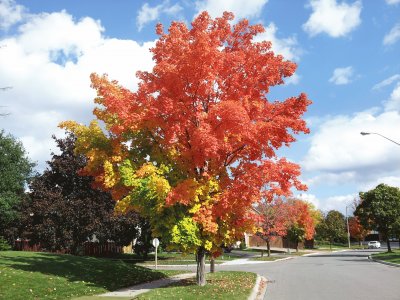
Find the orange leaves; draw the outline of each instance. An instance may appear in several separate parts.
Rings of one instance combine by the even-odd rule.
[[[315,220],[313,217],[312,207],[307,203],[303,201],[296,199],[289,199],[288,201],[289,219],[290,223],[295,225],[304,229],[305,233],[305,239],[312,239],[315,233]]]
[[[198,184],[196,180],[194,179],[187,179],[182,181],[169,193],[169,194],[166,199],[166,204],[168,205],[172,205],[176,203],[180,203],[187,206],[193,203],[194,202],[198,202],[197,193]]]

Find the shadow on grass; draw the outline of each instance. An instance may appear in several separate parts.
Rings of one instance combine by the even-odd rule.
[[[71,282],[84,281],[87,286],[102,287],[108,290],[113,290],[131,285],[167,277],[164,273],[131,264],[127,264],[119,260],[111,260],[102,258],[86,257],[78,257],[70,255],[62,255],[46,253],[7,252],[9,255],[0,252],[0,267],[7,267],[28,272],[37,272],[48,275],[63,277]]]

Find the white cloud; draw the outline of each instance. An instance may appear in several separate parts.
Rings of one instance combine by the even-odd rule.
[[[373,189],[377,186],[382,183],[389,185],[389,186],[400,187],[400,176],[385,176],[381,177],[375,178],[372,180],[362,184],[360,190],[361,191],[367,191]]]
[[[357,1],[352,4],[348,4],[344,2],[339,3],[335,0],[310,0],[309,4],[313,11],[306,23],[303,25],[303,29],[311,36],[315,36],[322,33],[325,33],[334,38],[345,36],[357,27],[362,22],[360,17],[362,6],[361,1]]]
[[[388,34],[386,34],[383,40],[383,44],[387,46],[396,43],[399,39],[400,41],[400,23],[397,23],[390,31]]]
[[[399,4],[400,2],[400,0],[386,0],[386,2],[388,5],[392,5]]]
[[[304,180],[304,182],[308,187],[316,186],[322,183],[326,185],[332,185],[344,184],[350,181],[354,180],[357,174],[353,171],[346,171],[342,172],[338,172],[336,173],[328,172],[315,176],[310,179]]]
[[[288,85],[292,84],[295,85],[299,84],[301,79],[301,76],[296,73],[295,72],[292,76],[286,79],[285,78],[285,83]]]
[[[110,78],[117,80],[123,85],[133,90],[137,88],[138,79],[134,76],[137,70],[149,71],[153,66],[152,56],[148,49],[154,46],[154,42],[140,44],[132,40],[109,39],[103,36],[103,29],[100,23],[90,18],[86,18],[76,21],[64,11],[56,13],[31,15],[26,19],[21,20],[22,25],[18,29],[16,34],[5,39],[0,39],[0,43],[8,45],[0,50],[0,81],[3,86],[12,86],[12,89],[0,93],[0,104],[10,115],[0,119],[1,127],[22,140],[26,149],[34,161],[39,161],[39,168],[43,168],[44,161],[49,159],[50,149],[56,150],[51,138],[52,134],[61,132],[57,127],[59,122],[71,119],[86,123],[92,118],[91,113],[94,106],[93,101],[96,92],[90,88],[89,74],[93,72],[101,73],[108,73]]]
[[[373,86],[372,90],[375,90],[380,89],[389,85],[393,83],[393,82],[400,81],[400,74],[396,74],[392,76],[388,78],[387,78],[382,81],[378,83]]]
[[[213,18],[222,16],[223,12],[228,11],[233,13],[237,19],[257,17],[260,15],[264,6],[269,0],[226,0],[222,1],[218,0],[204,0],[202,1],[196,1],[195,4],[199,14],[201,11],[207,11]]]
[[[316,209],[320,209],[321,205],[320,201],[317,198],[314,194],[304,193],[302,193],[298,195],[294,195],[296,196],[294,197],[299,199],[310,203],[313,204]]]
[[[13,25],[21,21],[26,12],[25,8],[21,5],[16,5],[15,1],[13,0],[1,0],[0,5],[0,29],[5,30],[6,30]]]
[[[328,81],[337,85],[344,85],[349,84],[352,80],[351,76],[352,77],[354,73],[354,70],[352,66],[347,66],[349,67],[340,68],[336,68],[334,71],[332,77]]]
[[[346,214],[346,206],[348,206],[348,214],[351,215],[353,211],[352,205],[353,201],[357,196],[357,194],[352,194],[333,196],[321,199],[318,199],[314,194],[304,193],[295,196],[302,200],[312,203],[315,207],[323,212],[327,212],[331,210],[336,210],[340,212],[344,215]]]
[[[321,209],[322,211],[327,212],[331,210],[336,210],[340,212],[344,215],[346,215],[346,205],[348,208],[348,215],[352,215],[352,205],[353,201],[357,196],[357,194],[348,194],[346,195],[342,195],[329,197],[322,202],[324,203],[323,207]]]
[[[316,132],[311,138],[311,146],[302,164],[307,170],[311,170],[329,173],[355,172],[354,177],[355,181],[363,177],[367,180],[370,177],[376,177],[377,174],[393,171],[397,171],[400,164],[400,157],[398,154],[398,146],[382,139],[381,137],[375,135],[365,136],[360,135],[361,131],[370,132],[378,132],[395,140],[400,140],[398,128],[400,123],[400,114],[395,111],[389,111],[374,115],[369,112],[361,112],[351,116],[336,116],[325,122],[320,125]]]
[[[398,82],[396,86],[392,92],[388,100],[384,103],[384,107],[386,111],[395,111],[400,112],[400,82]]]
[[[272,50],[277,54],[282,55],[285,59],[290,60],[298,60],[301,53],[297,40],[294,36],[289,37],[285,38],[278,38],[277,33],[278,29],[274,23],[270,23],[269,25],[265,27],[265,32],[257,35],[253,40],[257,42],[260,41],[264,41],[264,40],[272,42]]]
[[[143,4],[143,5],[139,11],[137,17],[136,21],[138,29],[138,31],[141,31],[146,24],[153,21],[157,20],[160,16],[160,15],[164,13],[165,14],[174,16],[180,13],[183,9],[178,3],[175,4],[171,6],[169,5],[169,1],[167,0],[160,4],[153,7],[152,7],[147,3]]]
[[[356,192],[369,190],[375,187],[380,183],[384,183],[400,187],[400,166],[399,146],[384,138],[388,138],[396,142],[400,142],[400,135],[398,130],[400,123],[400,82],[394,88],[387,101],[379,108],[375,107],[352,115],[339,115],[320,120],[314,125],[313,134],[310,138],[310,148],[300,164],[311,175],[303,181],[315,192],[322,188],[325,194],[327,188],[335,187],[339,190],[351,186]],[[329,210],[339,203],[341,198],[329,197],[331,198],[319,199],[321,209]],[[362,136],[359,132],[368,132],[373,134]],[[385,83],[380,85],[386,85],[391,80],[387,79]]]

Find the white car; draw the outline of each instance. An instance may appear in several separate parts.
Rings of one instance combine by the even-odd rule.
[[[379,241],[371,241],[369,242],[368,243],[368,249],[370,249],[377,248],[375,249],[381,248],[381,245]]]

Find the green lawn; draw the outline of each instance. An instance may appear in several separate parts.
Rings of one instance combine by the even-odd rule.
[[[0,299],[64,299],[86,295],[90,295],[102,293],[133,285],[140,283],[154,280],[177,274],[183,272],[177,271],[156,271],[117,260],[89,257],[77,257],[69,255],[59,255],[47,253],[43,253],[12,251],[0,252]]]
[[[261,261],[273,261],[289,257],[297,256],[301,256],[305,254],[309,254],[309,252],[300,251],[298,252],[294,251],[291,251],[291,253],[285,253],[273,254],[269,257],[268,258],[266,251],[262,257],[261,254],[258,256],[250,258],[250,260]]]
[[[343,244],[333,243],[332,246],[332,250],[342,250],[349,249],[348,246],[348,244]],[[315,245],[315,249],[318,250],[330,250],[330,246],[329,243],[319,243]],[[350,249],[364,249],[364,246],[355,245],[351,245]]]
[[[195,279],[188,279],[166,287],[156,289],[141,295],[136,298],[141,300],[148,299],[171,299],[191,300],[193,299],[200,300],[219,299],[240,300],[248,298],[254,286],[256,278],[256,274],[247,272],[217,272],[206,274],[207,285],[203,287],[196,286]]]
[[[400,250],[395,249],[392,253],[385,252],[383,253],[374,254],[371,256],[375,259],[383,260],[384,261],[393,263],[400,264]]]
[[[285,257],[279,256],[272,256],[268,257],[267,255],[262,256],[264,257],[259,256],[261,257],[256,257],[250,258],[250,260],[255,261],[273,261],[284,258]]]
[[[158,261],[158,265],[185,265],[196,264],[195,255],[193,254],[186,254],[171,252],[158,253],[157,257]],[[121,259],[127,263],[132,263],[136,264],[137,263],[145,265],[155,265],[155,254],[149,254],[146,260],[134,254],[121,254],[111,259]],[[239,258],[240,257],[230,254],[223,254],[222,256],[218,257],[215,261],[216,265],[221,263]],[[209,258],[207,258],[206,263],[209,263]]]

